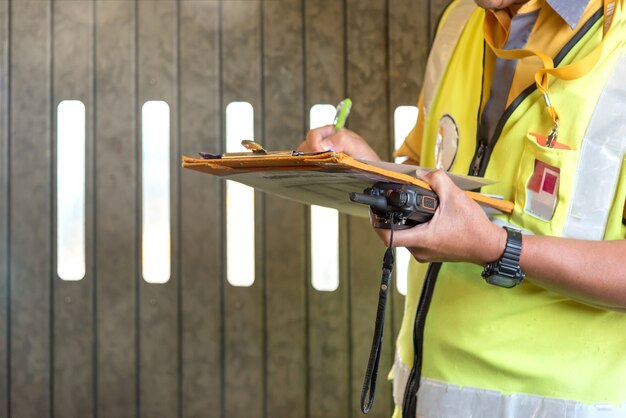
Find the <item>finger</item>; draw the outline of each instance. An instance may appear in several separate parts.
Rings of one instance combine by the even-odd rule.
[[[378,236],[387,248],[389,245],[390,235],[390,231],[386,229],[378,228],[374,227],[374,230]]]
[[[391,242],[394,248],[399,247],[415,247],[417,248],[422,247],[422,243],[426,242],[427,238],[425,229],[423,225],[418,225],[411,228],[402,230],[394,230],[393,235],[393,242]],[[380,228],[374,228],[379,237],[388,248],[391,240],[391,230]]]
[[[457,187],[452,181],[445,171],[441,170],[437,170],[432,172],[428,173],[424,176],[424,180],[429,184],[434,192],[439,196],[444,196]]]
[[[425,180],[426,176],[433,171],[428,169],[422,168],[421,167],[417,169],[416,168],[415,173],[416,177],[421,180]]]
[[[427,241],[428,240],[426,224],[421,224],[410,228],[401,230],[394,230],[393,239],[393,243],[392,243],[394,247],[411,247],[422,248]],[[390,241],[384,241],[388,244]]]
[[[329,137],[335,134],[335,129],[333,125],[328,125],[311,130],[307,135],[306,140],[307,144],[308,142],[309,147],[315,149],[316,152],[323,151],[330,149],[324,141]]]
[[[322,146],[337,152],[342,152],[355,157],[359,157],[362,152],[361,148],[365,148],[365,144],[362,143],[357,135],[347,129],[343,128],[341,130],[337,131],[332,135],[322,140]]]
[[[437,257],[433,254],[427,250],[415,248],[407,248],[415,260],[421,263],[441,262],[445,260]]]

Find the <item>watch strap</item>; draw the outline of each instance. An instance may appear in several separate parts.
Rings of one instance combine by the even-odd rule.
[[[483,271],[482,275],[488,283],[503,287],[514,287],[521,283],[525,276],[521,269],[519,263],[521,255],[522,245],[522,235],[520,229],[508,226],[503,227],[507,232],[507,239],[504,252],[500,259],[487,265]]]

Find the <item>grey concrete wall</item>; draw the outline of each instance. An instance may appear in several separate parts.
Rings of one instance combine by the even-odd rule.
[[[225,280],[225,186],[219,179],[180,169],[180,156],[225,149],[224,109],[230,101],[249,101],[255,108],[255,136],[270,149],[289,149],[305,137],[310,106],[351,97],[356,104],[348,126],[364,135],[381,155],[391,157],[394,108],[416,103],[431,39],[444,1],[413,0],[0,0],[0,417],[193,418],[230,417],[361,417],[358,401],[372,335],[382,248],[365,221],[340,216],[340,287],[334,292],[318,292],[310,286],[309,211],[304,205],[256,194],[257,281],[249,288],[233,288]],[[141,276],[141,107],[146,100],[167,100],[171,113],[172,276],[166,284],[147,284]],[[86,106],[86,277],[79,282],[64,282],[56,274],[56,109],[60,100],[81,100]],[[395,290],[390,304],[376,405],[370,416],[389,417],[392,410],[391,387],[384,380],[394,356],[393,335],[398,331],[404,300]]]

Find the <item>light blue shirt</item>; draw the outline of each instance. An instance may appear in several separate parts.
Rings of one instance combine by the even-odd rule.
[[[571,29],[574,29],[581,19],[590,0],[547,0],[547,2],[553,10],[557,12],[565,22],[569,25]]]

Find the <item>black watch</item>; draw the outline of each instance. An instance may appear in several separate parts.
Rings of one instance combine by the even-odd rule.
[[[490,284],[502,287],[509,288],[515,287],[521,283],[525,276],[519,264],[522,246],[522,237],[521,230],[517,228],[509,226],[502,226],[507,232],[507,240],[504,253],[500,259],[494,262],[488,263],[485,267],[482,273],[482,277]]]

